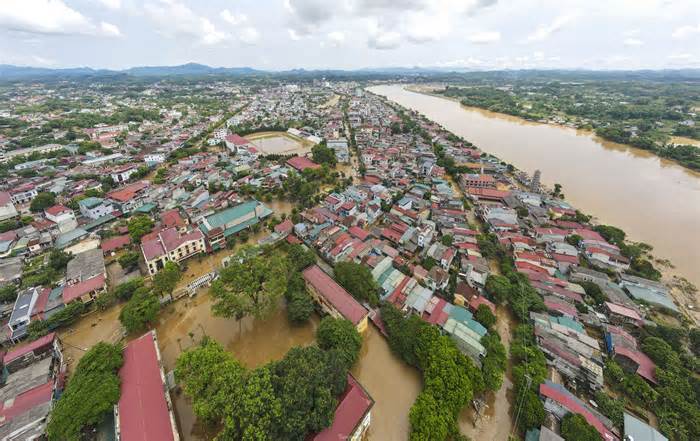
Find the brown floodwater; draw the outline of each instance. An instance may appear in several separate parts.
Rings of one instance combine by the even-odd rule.
[[[268,318],[262,319],[247,317],[241,320],[213,317],[211,311],[212,300],[205,287],[196,297],[179,301],[168,307],[161,315],[156,328],[165,372],[169,372],[174,369],[177,358],[181,352],[199,343],[205,335],[218,341],[244,365],[249,368],[254,368],[271,361],[283,358],[287,351],[295,346],[305,346],[313,343],[319,319],[316,315],[303,326],[293,326],[287,321],[285,308],[281,307]],[[197,423],[189,400],[184,394],[175,392],[173,396],[176,415],[180,432],[184,440],[202,440],[211,439],[211,433]]]
[[[398,85],[370,87],[370,91],[416,111],[476,145],[527,172],[541,170],[543,183],[551,187],[559,182],[568,201],[584,212],[595,216],[600,222],[618,226],[626,231],[632,240],[645,242],[654,246],[655,257],[669,259],[676,267],[676,272],[700,287],[700,174],[636,148],[604,141],[587,132],[551,125],[528,122],[518,118],[463,106],[453,100],[409,91]]]
[[[422,382],[420,374],[416,369],[406,364],[395,355],[391,351],[386,340],[374,326],[370,325],[363,335],[363,345],[358,363],[352,370],[352,373],[366,389],[375,401],[372,411],[372,419],[369,434],[369,439],[379,441],[404,441],[408,439],[409,427],[408,414],[411,406],[422,389]]]

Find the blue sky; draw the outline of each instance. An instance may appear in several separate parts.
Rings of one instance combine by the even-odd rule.
[[[193,62],[225,67],[248,66],[264,69],[385,67],[390,66],[436,66],[481,69],[520,68],[577,68],[616,69],[700,67],[700,0],[287,0],[0,0],[0,63],[52,67],[87,66],[105,68],[122,68],[141,65],[170,65]]]

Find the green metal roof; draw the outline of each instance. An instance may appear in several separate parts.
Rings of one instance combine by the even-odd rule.
[[[152,203],[147,203],[134,210],[134,212],[147,214],[154,210],[156,207],[156,205]]]
[[[227,209],[206,217],[206,224],[201,224],[201,227],[205,233],[215,228],[223,227],[234,220],[255,211],[256,207],[260,205],[262,209],[261,215],[240,224],[225,231],[224,235],[230,235],[258,222],[260,218],[264,218],[272,214],[272,210],[256,200],[252,200]],[[250,223],[252,219],[254,222]]]
[[[89,209],[99,205],[103,202],[103,199],[96,197],[88,197],[86,198],[81,200],[77,203],[81,206],[83,206]]]

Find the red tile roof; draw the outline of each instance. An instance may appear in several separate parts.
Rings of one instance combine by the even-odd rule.
[[[633,360],[638,366],[636,373],[643,378],[651,382],[656,384],[657,380],[655,374],[656,365],[645,353],[625,347],[620,345],[621,346],[615,346],[614,350],[616,354]]]
[[[314,265],[303,271],[303,278],[342,315],[356,325],[368,314],[368,311],[341,286],[337,283],[317,265]]]
[[[55,331],[28,344],[15,349],[6,353],[3,358],[2,361],[4,365],[8,364],[13,361],[29,353],[34,351],[47,345],[52,344],[56,336]]]
[[[363,241],[366,240],[370,233],[356,226],[352,226],[354,227],[350,227],[348,231],[352,236],[357,238]]]
[[[62,205],[55,205],[51,207],[50,207],[45,210],[45,213],[50,214],[48,215],[56,216],[64,212],[71,212],[72,210]]]
[[[540,386],[540,394],[559,403],[572,412],[580,414],[586,419],[588,423],[595,427],[598,432],[600,433],[604,440],[618,440],[605,426],[600,420],[587,409],[567,394],[543,382]]]
[[[114,237],[102,241],[101,246],[103,253],[110,252],[123,247],[129,245],[130,241],[130,237],[127,235],[122,235]]]
[[[2,407],[0,410],[0,416],[6,424],[10,420],[25,413],[31,409],[52,400],[53,394],[53,380],[49,380],[48,382],[20,394],[12,399],[0,404]]]
[[[337,441],[350,439],[350,437],[363,420],[365,416],[371,409],[374,404],[373,400],[357,381],[352,376],[348,374],[347,386],[343,396],[339,399],[339,403],[336,409],[332,425],[310,439],[314,441]]]
[[[65,305],[86,294],[94,291],[103,289],[106,285],[104,273],[81,282],[71,285],[65,287],[62,294]]]
[[[237,134],[230,134],[225,137],[226,141],[238,146],[242,146],[250,144],[249,140]]]
[[[161,222],[164,227],[185,227],[185,222],[183,218],[182,218],[178,209],[171,209],[161,213],[160,218]]]
[[[119,373],[121,380],[121,395],[118,405],[118,414],[121,439],[132,441],[146,441],[153,440],[166,441],[175,440],[173,423],[165,396],[165,387],[156,346],[155,333],[150,332],[130,342],[123,351],[124,363]]]
[[[286,163],[290,166],[300,171],[302,171],[308,168],[317,169],[321,167],[320,165],[312,161],[305,157],[296,156],[287,160]]]
[[[137,194],[148,186],[148,184],[141,182],[137,182],[132,184],[131,184],[117,190],[111,191],[106,195],[111,199],[120,202],[126,202],[134,198]]]

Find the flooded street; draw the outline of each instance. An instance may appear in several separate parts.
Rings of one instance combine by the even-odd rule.
[[[488,407],[482,411],[482,415],[478,419],[473,406],[466,407],[460,415],[458,421],[461,433],[473,440],[507,440],[512,428],[512,418],[513,390],[510,358],[502,385],[496,393],[488,393],[485,400]],[[509,310],[506,306],[502,305],[497,308],[496,315],[497,321],[495,326],[508,353],[513,329],[517,324]]]
[[[370,91],[382,95],[399,104],[418,111],[447,129],[519,168],[530,173],[538,169],[542,171],[542,182],[551,187],[555,183],[561,183],[567,200],[584,212],[593,215],[603,223],[608,223],[624,229],[632,240],[647,242],[654,246],[655,257],[670,259],[677,269],[677,273],[700,286],[700,273],[697,269],[700,257],[700,174],[638,149],[601,140],[589,133],[555,126],[528,122],[520,119],[482,110],[464,107],[455,101],[408,91],[397,85],[371,87]]]
[[[420,373],[414,368],[405,363],[392,353],[386,340],[374,326],[370,324],[363,336],[363,345],[358,363],[353,369],[352,373],[366,389],[375,401],[372,411],[372,421],[369,433],[369,439],[377,441],[404,441],[408,439],[409,427],[408,415],[410,408],[423,387]]]

